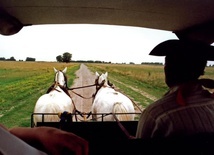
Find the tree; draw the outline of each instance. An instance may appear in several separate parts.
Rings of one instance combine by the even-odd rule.
[[[36,59],[34,58],[28,57],[27,56],[26,61],[36,61]]]
[[[60,55],[59,54],[56,58],[57,62],[62,62],[63,60],[62,56]]]
[[[6,60],[11,61],[16,61],[16,60],[13,56],[8,59]]]
[[[62,58],[63,62],[67,62],[67,63],[71,61],[72,56],[73,55],[67,52],[63,53],[63,54]]]

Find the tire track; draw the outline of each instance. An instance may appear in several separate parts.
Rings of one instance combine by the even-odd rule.
[[[129,88],[136,92],[140,93],[140,94],[149,99],[153,101],[153,102],[157,100],[159,98],[156,98],[156,97],[141,90],[133,87],[131,86],[129,86],[124,83],[122,83],[122,82],[115,79],[113,79],[113,80],[122,85],[124,85],[124,86]]]

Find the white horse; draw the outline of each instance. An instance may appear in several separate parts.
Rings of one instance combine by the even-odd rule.
[[[37,115],[36,113],[61,113],[66,112],[70,113],[74,112],[74,105],[70,96],[67,90],[67,78],[65,74],[67,70],[67,66],[63,71],[59,70],[58,70],[54,68],[55,75],[54,84],[48,89],[47,93],[41,96],[37,101],[34,108],[34,123],[36,127],[38,121],[39,122],[43,122],[41,121],[48,122],[56,122],[60,121],[60,119],[58,115],[44,115],[44,117],[41,115]]]
[[[108,74],[107,72],[104,74],[99,75],[98,71],[97,73],[96,71],[96,77],[97,77],[95,81],[97,88],[92,106],[92,116],[94,120],[100,120],[102,119],[101,113],[110,113],[114,114],[119,113],[135,113],[134,105],[133,104],[131,100],[125,95],[117,91],[110,86],[107,78]],[[119,121],[123,121],[134,120],[134,114],[117,114],[119,115],[115,115]],[[104,116],[103,119],[105,121],[114,121],[115,119],[114,115],[106,115],[108,116]]]

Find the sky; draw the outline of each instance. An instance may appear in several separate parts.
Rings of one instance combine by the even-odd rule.
[[[0,57],[3,57],[7,59],[13,56],[17,60],[26,60],[26,57],[36,58],[36,61],[56,61],[56,56],[64,54],[62,53],[68,52],[72,54],[72,60],[85,60],[102,61],[116,63],[128,63],[132,62],[136,64],[140,64],[143,62],[164,62],[164,57],[150,56],[149,53],[156,45],[166,40],[171,39],[177,39],[176,35],[169,31],[164,31],[152,29],[143,28],[139,27],[121,26],[100,25],[84,24],[68,24],[66,25],[37,25],[24,27],[21,31],[16,34],[10,36],[6,36],[0,35]]]

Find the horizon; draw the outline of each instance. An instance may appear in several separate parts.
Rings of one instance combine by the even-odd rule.
[[[170,39],[177,38],[172,32],[138,27],[122,26],[105,25],[91,24],[64,24],[62,25],[36,25],[24,27],[20,32],[11,36],[0,36],[0,44],[1,42],[0,50],[1,52],[0,57],[8,58],[13,57],[17,60],[24,60],[28,57],[36,58],[36,60],[41,61],[56,61],[56,56],[61,55],[65,52],[68,52],[72,54],[72,60],[85,60],[102,61],[116,63],[128,63],[133,62],[137,64],[144,62],[154,62],[163,61],[163,58],[151,56],[148,55],[152,48],[161,42]]]
[[[24,60],[28,57],[34,58],[38,61],[45,61],[49,62],[56,61],[56,57],[66,52],[72,53],[72,60],[76,61],[80,60],[85,61],[101,61],[115,63],[124,63],[128,64],[131,62],[138,64],[149,62],[154,63],[164,63],[164,57],[150,56],[149,53],[155,46],[164,41],[170,39],[178,39],[176,35],[170,31],[166,31],[146,28],[126,26],[109,25],[89,24],[64,24],[58,25],[52,24],[54,25],[36,25],[24,27],[19,33],[9,36],[0,35],[0,57],[3,57],[7,59],[13,57],[17,60]]]

